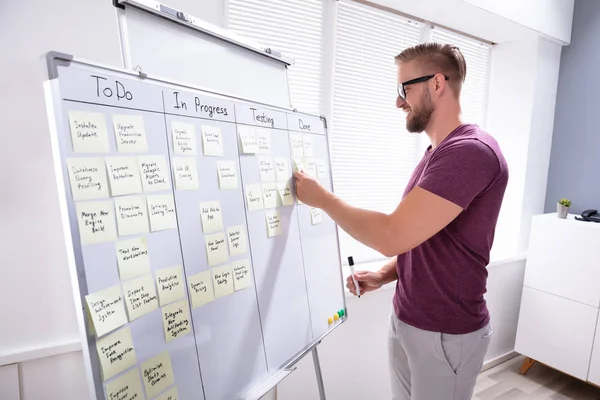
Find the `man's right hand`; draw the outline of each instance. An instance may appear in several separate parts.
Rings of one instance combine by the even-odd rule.
[[[354,275],[360,288],[360,294],[362,295],[365,293],[370,292],[376,290],[380,288],[386,283],[382,276],[379,272],[363,271],[357,271]],[[353,295],[357,295],[355,286],[351,275],[347,277],[347,282],[346,286]]]

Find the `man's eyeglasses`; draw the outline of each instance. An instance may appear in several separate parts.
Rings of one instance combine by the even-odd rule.
[[[434,75],[429,75],[413,79],[405,82],[398,85],[397,92],[398,90],[398,96],[400,96],[405,101],[406,97],[405,87],[412,84],[424,82],[429,80],[433,78],[437,74],[432,74]],[[444,75],[445,79],[445,80],[449,80],[449,77]]]

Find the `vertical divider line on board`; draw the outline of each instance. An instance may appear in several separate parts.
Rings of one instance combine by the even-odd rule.
[[[298,224],[299,236],[300,247],[302,260],[302,267],[304,274],[304,279],[307,303],[310,325],[310,330],[313,341],[315,338],[313,326],[312,313],[310,305],[310,300],[309,295],[305,261],[304,255],[304,251],[302,239],[302,233],[300,217],[299,212],[300,208],[297,202],[297,194],[295,189],[293,173],[294,175],[293,167],[294,159],[292,149],[291,138],[291,134],[289,128],[288,113],[285,113],[286,121],[286,129],[288,141],[288,149],[290,156],[290,164],[292,171],[291,186],[294,194],[296,198],[296,202],[294,207],[297,220]]]
[[[256,279],[256,273],[254,265],[254,257],[250,238],[249,223],[248,224],[249,218],[247,206],[245,187],[243,179],[242,168],[242,157],[243,153],[240,142],[238,128],[237,109],[234,102],[233,112],[234,118],[235,139],[238,151],[238,159],[240,183],[246,227],[247,240],[254,285],[254,290],[259,319],[259,326],[260,326],[264,360],[267,368],[267,373],[269,370],[269,366],[266,347],[263,321],[258,292],[258,287]]]
[[[194,325],[194,319],[192,315],[193,306],[191,300],[191,294],[189,291],[188,279],[186,271],[186,263],[185,261],[181,235],[179,219],[179,214],[177,210],[177,203],[175,200],[175,183],[173,178],[172,180],[172,186],[173,202],[177,223],[177,228],[179,239],[179,244],[181,252],[181,259],[183,272],[183,277],[189,310],[190,321],[194,338],[194,346],[196,350],[196,357],[198,365],[203,394],[203,398],[206,398],[206,393],[200,358],[199,354],[198,343],[196,339],[196,329]],[[173,177],[173,172],[172,160],[173,154],[171,154],[171,145],[169,145],[169,128],[167,118],[167,112],[164,95],[164,90],[161,90],[161,95],[163,106],[163,115],[165,127],[169,170],[169,174]]]

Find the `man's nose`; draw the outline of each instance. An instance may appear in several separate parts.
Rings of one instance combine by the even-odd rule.
[[[398,96],[397,95],[396,103],[396,107],[398,108],[402,108],[406,103],[406,102],[402,97]]]

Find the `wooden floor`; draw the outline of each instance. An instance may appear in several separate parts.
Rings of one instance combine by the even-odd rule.
[[[564,400],[568,399],[579,400],[595,400],[600,399],[600,389],[547,367],[536,363],[525,375],[520,375],[518,371],[525,357],[519,356],[482,373],[478,379],[473,400],[506,400],[539,399]]]

